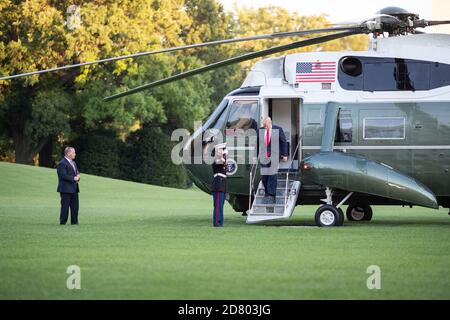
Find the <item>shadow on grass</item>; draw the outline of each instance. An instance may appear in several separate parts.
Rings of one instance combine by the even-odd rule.
[[[426,220],[425,218],[421,219],[411,220],[404,220],[400,219],[396,220],[375,220],[367,222],[347,222],[347,224],[356,225],[362,225],[385,226],[391,226],[395,227],[408,225],[409,226],[422,226],[426,227],[431,226],[436,226],[450,228],[450,216],[448,221],[437,220],[435,219]]]
[[[206,213],[193,216],[187,215],[182,217],[178,216],[156,216],[140,217],[131,215],[129,218],[125,217],[115,218],[114,220],[88,219],[84,220],[80,219],[80,226],[70,226],[70,221],[67,226],[75,228],[86,226],[121,227],[138,225],[141,227],[167,227],[171,228],[184,227],[212,227],[212,216]],[[344,228],[379,227],[400,227],[404,226],[425,227],[437,227],[450,228],[450,216],[447,221],[441,217],[432,217],[428,219],[423,217],[415,218],[410,217],[403,219],[397,216],[391,219],[387,218],[377,219],[370,221],[357,222],[345,221],[343,226]],[[300,219],[292,219],[269,221],[253,224],[246,224],[246,217],[237,214],[235,215],[231,214],[224,217],[224,227],[243,227],[247,228],[264,227],[269,227],[318,228],[315,223],[312,217]],[[33,222],[42,226],[57,226],[64,229],[64,226],[60,226],[56,218],[54,222],[44,221]]]

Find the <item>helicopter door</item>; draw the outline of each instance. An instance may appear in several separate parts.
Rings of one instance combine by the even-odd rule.
[[[296,150],[297,144],[299,140],[299,119],[300,99],[294,98],[296,99],[270,99],[269,104],[269,116],[271,116],[273,124],[282,127],[285,134],[288,145],[289,154],[287,162],[280,162],[279,169],[290,169],[292,156]],[[298,171],[298,157],[300,146],[294,156],[291,169]]]
[[[225,128],[225,139],[229,152],[228,159],[236,162],[236,170],[228,170],[228,186],[239,189],[242,184],[242,192],[248,192],[247,187],[240,181],[243,179],[233,179],[236,178],[247,178],[251,169],[252,163],[256,158],[256,142],[258,126],[259,108],[259,100],[254,99],[236,99],[231,103],[228,117]]]

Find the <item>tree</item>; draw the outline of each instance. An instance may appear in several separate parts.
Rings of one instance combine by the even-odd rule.
[[[3,82],[0,88],[0,117],[1,125],[14,141],[16,161],[20,163],[32,163],[34,155],[41,149],[50,134],[61,133],[68,129],[67,120],[67,112],[70,107],[70,101],[64,92],[63,87],[47,79],[38,86],[39,79],[36,75],[13,82]],[[33,0],[35,1],[4,1],[0,7],[0,60],[0,71],[5,74],[50,67],[62,62],[62,57],[58,53],[64,48],[64,31],[63,20],[59,12],[54,8],[47,5],[46,1]]]
[[[141,129],[129,135],[123,148],[121,154],[122,174],[124,179],[170,187],[186,188],[189,184],[185,169],[181,166],[173,164],[171,160],[171,150],[174,144],[170,139],[169,135],[163,132],[161,128],[146,125]]]
[[[95,135],[98,130],[105,130],[123,140],[136,128],[160,126],[166,132],[179,127],[192,130],[193,121],[203,119],[228,92],[240,85],[254,61],[234,65],[105,103],[102,99],[108,95],[240,54],[290,42],[293,38],[285,38],[219,46],[125,60],[42,75],[36,75],[18,80],[0,82],[0,135],[3,141],[13,141],[16,161],[20,163],[32,163],[35,156],[41,151],[41,160],[51,160],[52,148],[84,136]],[[144,51],[201,42],[266,33],[323,27],[328,24],[324,16],[306,17],[274,6],[257,9],[244,9],[227,14],[217,0],[72,0],[67,2],[50,0],[3,0],[0,4],[0,73],[13,74]],[[291,51],[361,49],[367,39],[363,36],[344,39]]]
[[[77,162],[79,170],[85,173],[114,178],[121,178],[120,165],[120,150],[121,142],[114,131],[98,130],[79,136],[72,144],[77,152]]]
[[[16,162],[29,164],[33,162],[33,158],[41,149],[47,141],[49,136],[68,133],[70,130],[68,122],[71,112],[72,102],[67,93],[61,88],[56,85],[53,87],[47,87],[41,86],[39,91],[34,91],[27,87],[23,87],[14,85],[11,89],[16,92],[10,92],[0,104],[0,118],[7,131],[13,139],[15,151]]]
[[[94,1],[75,1],[68,3],[45,0],[30,0],[26,1],[5,1],[0,7],[0,70],[4,75],[49,68],[61,65],[88,61],[113,56],[183,44],[182,26],[190,24],[182,0]],[[175,65],[175,70],[187,68],[191,62],[198,64],[194,59],[180,55],[147,58],[148,63],[141,67],[136,60],[125,60],[103,66],[92,66],[41,76],[36,75],[20,80],[0,82],[0,108],[1,124],[14,141],[17,163],[31,163],[33,158],[53,134],[66,141],[71,133],[71,121],[81,121],[84,129],[107,128],[126,132],[135,123],[155,122],[162,123],[167,121],[163,105],[148,91],[106,104],[102,101],[104,96],[123,89],[168,75],[169,65]],[[69,24],[70,12],[80,12],[79,24]],[[49,107],[45,106],[44,97],[51,98]],[[68,10],[72,4],[79,6],[79,10]],[[210,104],[207,100],[203,105],[208,109]],[[66,102],[76,102],[69,107]]]

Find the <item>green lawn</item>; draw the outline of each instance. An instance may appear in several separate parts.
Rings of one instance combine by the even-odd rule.
[[[59,196],[56,190],[56,170],[0,162],[0,299],[407,299],[450,299],[450,218],[445,209],[431,210],[422,208],[374,207],[374,221],[367,223],[347,223],[341,228],[316,228],[313,219],[314,206],[297,207],[292,220],[263,225],[246,225],[244,219],[227,204],[225,212],[225,228],[217,229],[212,227],[212,204],[209,196],[197,190],[178,190],[84,175],[81,182],[79,226],[59,226]],[[68,265],[78,265],[81,269],[81,290],[66,289],[67,269]],[[369,290],[366,286],[368,265],[378,265],[381,269],[381,290]]]

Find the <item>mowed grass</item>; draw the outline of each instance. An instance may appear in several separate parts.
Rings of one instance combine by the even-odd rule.
[[[316,206],[297,207],[293,219],[264,225],[245,225],[245,218],[234,212],[227,203],[225,210],[225,228],[212,228],[212,204],[210,196],[197,190],[177,190],[86,175],[82,176],[81,184],[79,226],[59,226],[59,195],[56,191],[56,170],[0,162],[0,299],[408,299],[450,299],[450,218],[445,209],[431,210],[422,208],[374,207],[374,221],[367,223],[347,223],[341,228],[314,228],[313,214]],[[71,265],[78,265],[81,270],[81,290],[67,290],[67,268]],[[381,269],[381,290],[369,290],[366,285],[369,265],[378,265]]]

